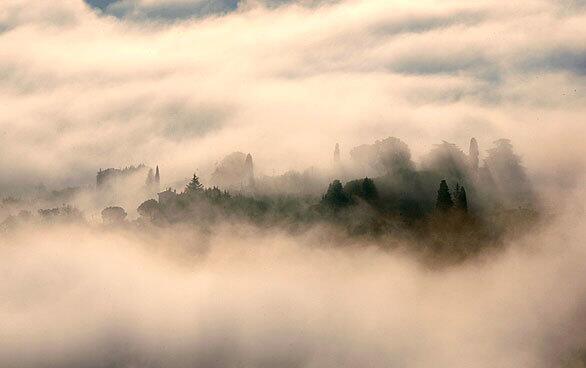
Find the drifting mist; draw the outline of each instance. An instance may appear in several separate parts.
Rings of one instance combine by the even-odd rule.
[[[582,246],[584,221],[561,219],[554,226],[526,237],[506,252],[481,261],[439,271],[429,271],[402,252],[384,252],[373,245],[348,244],[341,249],[317,231],[296,237],[229,225],[210,237],[169,232],[147,239],[121,234],[107,234],[76,227],[37,229],[2,240],[0,289],[3,295],[0,358],[3,367],[135,367],[241,366],[324,367],[352,366],[465,367],[552,367],[570,359],[585,342],[584,321],[586,290],[581,280],[586,255]]]
[[[497,1],[255,0],[87,0],[39,1],[3,0],[0,7],[0,367],[484,367],[580,368],[586,366],[586,288],[582,279],[586,262],[584,207],[586,72],[586,8],[583,1],[523,0],[508,4]]]

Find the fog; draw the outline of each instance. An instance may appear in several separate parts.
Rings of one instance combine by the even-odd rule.
[[[523,0],[505,5],[502,1],[296,0],[120,0],[2,0],[0,12],[0,200],[0,227],[0,366],[4,368],[49,367],[438,367],[582,368],[586,366],[586,285],[583,278],[586,263],[584,202],[586,87],[586,7],[584,1]],[[178,211],[174,201],[165,209],[178,220],[161,222],[137,212],[138,205],[170,186],[181,192],[195,171],[205,186],[223,183],[253,197],[295,193],[301,218],[319,213],[320,199],[334,177],[347,181],[369,176],[390,193],[380,201],[412,190],[412,200],[424,199],[431,218],[439,178],[445,161],[469,175],[467,149],[472,136],[478,141],[481,168],[498,138],[508,138],[514,147],[515,169],[530,192],[539,219],[519,232],[494,235],[496,246],[451,263],[427,257],[414,229],[412,236],[355,236],[341,230],[344,220],[389,215],[361,201],[345,219],[314,216],[293,230],[267,221],[256,223],[246,217],[216,215],[213,203],[192,201]],[[112,187],[96,185],[97,170],[143,164],[148,168],[161,167],[161,182],[149,188],[142,171]],[[73,221],[37,219],[36,210],[70,204],[86,213]],[[129,216],[118,224],[102,223],[98,213],[106,206],[123,206]],[[253,156],[257,192],[246,192],[241,185]],[[521,185],[505,175],[500,184],[514,194]],[[476,206],[493,216],[492,202],[503,190]],[[479,197],[466,182],[471,209]],[[411,188],[413,178],[421,173],[420,188]],[[34,219],[17,215],[21,209],[31,210]],[[198,212],[215,212],[209,224]],[[525,210],[516,202],[502,212]],[[479,192],[495,184],[474,182]],[[470,248],[480,247],[481,241],[469,236]],[[340,162],[333,157],[336,143],[340,145]],[[402,153],[385,162],[386,151]],[[470,226],[475,236],[486,229]],[[307,193],[315,202],[303,202]]]
[[[175,229],[145,236],[124,232],[109,232],[71,225],[26,228],[0,240],[0,266],[1,322],[0,366],[7,367],[237,367],[330,367],[366,365],[373,367],[403,366],[410,367],[556,367],[569,360],[586,342],[586,288],[582,280],[586,254],[583,244],[585,226],[582,213],[572,213],[514,243],[505,250],[458,266],[430,270],[404,250],[384,251],[374,244],[347,240],[342,247],[323,229],[317,228],[298,237],[239,225],[221,225],[210,234]]]

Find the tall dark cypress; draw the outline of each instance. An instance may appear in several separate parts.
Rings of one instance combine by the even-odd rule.
[[[453,207],[454,205],[446,180],[441,180],[439,188],[437,194],[436,204],[436,208],[441,211],[446,211]]]

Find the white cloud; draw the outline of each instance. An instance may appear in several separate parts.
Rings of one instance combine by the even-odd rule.
[[[209,169],[220,156],[234,150],[251,151],[262,170],[281,170],[328,162],[334,142],[339,141],[346,148],[390,135],[404,139],[418,155],[443,138],[465,146],[468,135],[477,135],[484,150],[494,138],[511,137],[530,168],[562,166],[570,154],[584,157],[580,137],[585,107],[583,45],[585,13],[579,6],[571,13],[557,2],[530,0],[508,4],[488,0],[465,4],[449,1],[408,2],[394,1],[348,1],[316,7],[292,5],[273,8],[255,6],[222,16],[157,23],[115,18],[98,14],[79,0],[70,0],[56,3],[11,1],[0,4],[0,98],[4,106],[0,122],[1,166],[13,174],[0,180],[0,188],[6,193],[23,184],[42,181],[58,185],[91,181],[91,173],[99,167],[118,166],[142,161],[161,164],[169,181],[189,175],[195,168]]]

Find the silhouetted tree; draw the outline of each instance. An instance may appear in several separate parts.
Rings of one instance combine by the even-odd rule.
[[[367,177],[362,181],[362,188],[361,193],[363,198],[367,201],[372,202],[378,200],[379,196],[378,191],[373,180]]]
[[[159,203],[155,200],[153,199],[149,199],[141,204],[137,209],[137,212],[142,216],[151,220],[152,220],[156,219],[159,215],[161,211]]]
[[[404,171],[410,171],[414,169],[415,165],[411,159],[411,153],[409,148],[406,143],[395,137],[389,137],[385,139],[376,141],[373,145],[362,145],[354,148],[349,152],[352,159],[367,167],[370,167],[378,173],[382,175],[394,175],[399,172]]]
[[[193,177],[187,185],[185,189],[185,192],[189,194],[201,193],[204,189],[203,185],[200,183],[199,179],[195,173]]]
[[[435,146],[430,153],[422,157],[421,162],[421,167],[425,170],[433,172],[448,180],[459,181],[466,179],[469,168],[469,162],[468,158],[460,148],[454,144],[444,141],[440,144]]]
[[[250,153],[248,153],[245,160],[244,167],[244,184],[249,187],[254,187],[255,183],[254,176],[254,170],[253,161],[252,157]]]
[[[436,204],[436,208],[442,211],[446,211],[453,207],[454,205],[446,180],[441,180],[439,188],[437,194]]]
[[[498,188],[498,194],[500,199],[511,204],[528,204],[532,203],[534,198],[533,194],[532,187],[526,174],[525,168],[522,166],[520,157],[515,152],[509,139],[501,139],[494,142],[495,147],[488,151],[488,156],[485,161],[487,168],[495,182]]]
[[[121,207],[108,207],[101,211],[102,218],[104,223],[112,224],[119,223],[123,222],[125,219],[127,215],[126,211]]]
[[[322,203],[330,207],[335,209],[347,206],[351,203],[349,196],[344,192],[342,184],[339,180],[334,180],[329,186],[327,191],[322,198]]]

